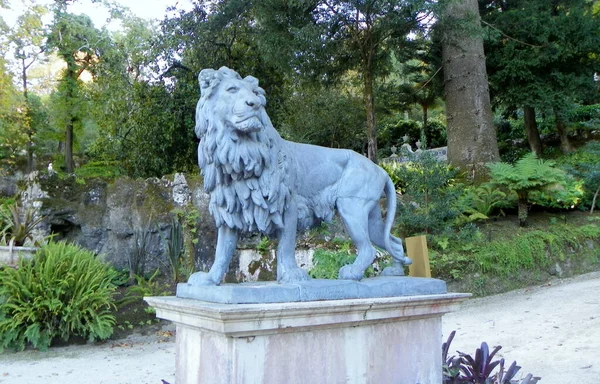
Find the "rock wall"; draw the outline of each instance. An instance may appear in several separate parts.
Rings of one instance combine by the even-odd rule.
[[[202,190],[200,179],[191,177],[189,182],[183,174],[168,177],[136,180],[124,177],[108,182],[100,179],[82,181],[73,177],[62,179],[55,174],[42,174],[30,177],[27,181],[27,189],[20,194],[24,205],[36,208],[46,217],[42,226],[42,236],[52,234],[56,240],[67,240],[78,244],[100,255],[117,268],[130,268],[130,257],[142,247],[145,252],[144,272],[150,272],[158,268],[169,271],[169,264],[165,251],[172,224],[172,218],[176,215],[184,216],[194,210],[200,213],[196,222],[197,243],[192,246],[197,267],[211,264],[216,240],[216,229],[208,211],[208,196]],[[141,240],[145,232],[146,242]]]

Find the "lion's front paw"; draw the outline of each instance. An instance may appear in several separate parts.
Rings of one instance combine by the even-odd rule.
[[[358,281],[362,279],[364,276],[364,270],[352,264],[342,267],[339,271],[338,279],[345,280],[354,280]]]
[[[197,286],[219,285],[218,284],[218,283],[213,280],[212,279],[208,273],[204,272],[197,272],[192,274],[189,278],[187,283],[190,285]]]
[[[306,271],[300,268],[293,268],[295,269],[286,270],[279,281],[281,283],[293,283],[302,281],[306,281],[310,279],[310,277]]]

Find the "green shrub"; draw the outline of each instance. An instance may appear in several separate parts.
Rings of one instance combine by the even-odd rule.
[[[593,213],[594,208],[600,208],[600,199],[597,198],[600,191],[600,142],[590,142],[572,154],[559,160],[560,167],[571,175],[583,182],[583,193],[581,207],[590,209]]]
[[[576,105],[567,113],[567,117],[569,121],[575,123],[577,128],[581,128],[583,130],[589,130],[598,129],[600,126],[600,104],[593,104],[591,105]]]
[[[76,176],[83,179],[94,178],[113,179],[125,173],[118,163],[113,161],[96,161],[94,162],[90,162],[83,165],[75,170]]]
[[[425,233],[438,233],[446,230],[453,225],[455,219],[459,216],[458,201],[461,194],[461,186],[455,182],[458,171],[445,163],[437,161],[434,156],[427,152],[421,154],[410,162],[402,163],[387,169],[393,181],[397,181],[397,186],[404,194],[400,200],[397,212],[401,237]]]
[[[487,219],[495,212],[511,206],[512,202],[505,192],[489,183],[485,183],[478,186],[469,186],[465,187],[459,201],[459,205],[461,212],[465,215],[461,222],[470,222],[482,219]]]
[[[555,162],[538,159],[535,153],[530,152],[514,164],[514,165],[502,162],[488,164],[492,184],[505,187],[517,194],[518,200],[518,216],[520,225],[525,226],[528,213],[528,206],[530,193],[536,191],[547,191],[551,189],[563,189],[566,184],[566,176],[565,172],[557,168]]]
[[[314,266],[309,272],[310,277],[317,279],[337,279],[340,268],[354,262],[356,258],[356,252],[351,242],[337,238],[332,240],[333,249],[326,249],[320,248],[316,250],[313,256]],[[365,272],[365,277],[371,277],[375,276],[388,265],[391,265],[391,258],[386,254],[377,256],[373,264]]]
[[[111,312],[115,287],[111,282],[111,271],[108,265],[100,261],[90,252],[72,244],[51,242],[40,249],[32,260],[20,260],[18,269],[8,268],[0,269],[0,347],[21,350],[28,344],[41,350],[47,349],[54,338],[60,338],[66,341],[73,336],[78,336],[93,340],[106,339],[112,334],[115,319]]]
[[[342,266],[353,263],[357,255],[348,249],[342,250],[337,250],[317,249],[313,255],[314,267],[309,271],[309,275],[313,278],[318,279],[337,279],[339,270]]]
[[[572,177],[568,177],[563,184],[550,187],[540,191],[534,191],[530,193],[528,198],[530,203],[540,206],[549,208],[572,209],[579,206],[584,193],[583,182]]]

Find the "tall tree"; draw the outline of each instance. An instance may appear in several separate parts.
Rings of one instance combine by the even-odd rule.
[[[476,179],[483,178],[486,173],[484,164],[500,160],[489,94],[486,66],[477,0],[447,0],[442,3],[441,24],[443,35],[442,50],[447,121],[448,159],[451,164],[468,172],[469,177]]]
[[[75,127],[82,122],[82,101],[80,97],[80,78],[84,71],[91,71],[102,55],[102,46],[107,43],[107,36],[95,28],[90,18],[86,15],[74,15],[59,7],[55,12],[54,19],[48,39],[48,45],[57,49],[57,53],[66,63],[66,68],[59,85],[59,93],[63,101],[65,117],[64,119],[65,129],[65,164],[67,172],[72,173],[75,166],[73,158],[74,132]]]
[[[586,0],[512,0],[508,1],[480,0],[480,7],[488,32],[486,40],[486,50],[488,57],[488,70],[494,104],[509,109],[523,108],[527,136],[532,150],[537,153],[541,152],[541,144],[535,118],[536,109],[554,117],[563,152],[567,153],[573,150],[567,134],[566,108],[574,102],[585,102],[594,96],[590,95],[595,91],[593,76],[599,65],[597,58],[600,53],[600,19],[593,17],[592,4]]]
[[[46,30],[41,18],[47,13],[47,7],[33,3],[28,6],[23,14],[18,17],[15,26],[9,35],[9,40],[14,50],[14,56],[19,62],[21,74],[21,79],[24,102],[24,114],[25,116],[23,129],[26,133],[28,138],[27,147],[27,167],[29,172],[33,171],[34,166],[33,161],[34,137],[38,127],[33,124],[34,120],[32,118],[33,114],[28,92],[28,70],[38,59],[44,50],[43,44],[46,36]]]
[[[24,120],[23,111],[23,102],[18,92],[13,83],[13,79],[12,74],[8,71],[6,62],[3,56],[0,56],[0,161],[1,167],[0,175],[15,166],[18,153],[23,149],[27,141],[27,137],[23,133],[22,125]]]
[[[269,0],[258,3],[257,17],[265,31],[263,35],[265,45],[269,46],[272,59],[304,75],[330,81],[341,73],[351,69],[357,71],[362,79],[362,91],[366,114],[367,150],[370,159],[377,162],[377,135],[375,113],[375,98],[373,90],[377,71],[381,70],[394,40],[397,46],[408,40],[408,35],[422,27],[420,21],[428,17],[424,6],[426,1],[386,0],[326,0],[289,2],[285,0]],[[282,54],[282,48],[287,49],[287,54]]]

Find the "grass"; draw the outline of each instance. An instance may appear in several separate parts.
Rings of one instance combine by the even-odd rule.
[[[456,241],[447,238],[443,243],[432,237],[430,255],[433,276],[447,280],[452,290],[472,292],[477,295],[484,295],[501,292],[543,282],[555,275],[562,277],[598,269],[598,259],[600,255],[600,216],[579,212],[561,213],[560,215],[544,212],[534,212],[531,216],[531,222],[528,227],[521,228],[513,217],[509,217],[481,225],[477,234],[470,241],[463,239]]]

